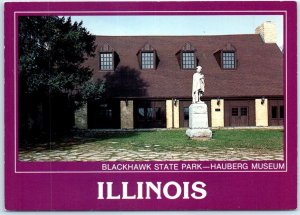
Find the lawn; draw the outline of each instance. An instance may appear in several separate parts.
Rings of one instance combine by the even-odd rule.
[[[253,129],[249,129],[247,130],[213,130],[213,139],[204,141],[190,140],[185,134],[185,130],[168,130],[146,131],[131,131],[125,132],[103,133],[98,133],[96,138],[90,139],[91,140],[86,139],[85,142],[93,142],[99,144],[99,146],[106,147],[120,148],[124,149],[137,151],[146,148],[152,151],[184,151],[188,149],[203,147],[214,150],[214,149],[233,148],[267,150],[283,150],[283,138],[284,134],[283,130]]]

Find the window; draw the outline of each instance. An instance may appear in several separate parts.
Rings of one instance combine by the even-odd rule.
[[[154,53],[152,52],[142,52],[141,55],[142,59],[141,61],[142,69],[154,69]]]
[[[184,107],[184,120],[189,120],[189,107]]]
[[[161,120],[162,118],[162,112],[160,107],[156,107],[155,109],[156,115],[156,120]]]
[[[152,120],[154,115],[153,112],[153,108],[147,108],[147,118],[148,120]]]
[[[99,110],[99,116],[102,118],[100,119],[112,120],[112,109],[101,109],[103,110]]]
[[[100,53],[100,70],[108,71],[113,70],[114,67],[113,62],[113,53],[111,52],[109,53]]]
[[[223,69],[235,69],[236,67],[235,52],[223,52],[222,55],[222,61]]]
[[[280,106],[280,118],[284,118],[284,106]]]
[[[139,119],[143,119],[145,115],[144,110],[144,108],[138,108],[138,117]]]
[[[272,117],[273,119],[277,118],[277,106],[272,106],[271,111]]]
[[[271,106],[271,115],[272,119],[280,119],[278,118],[283,119],[284,117],[284,106],[282,105],[278,106]]]
[[[185,69],[194,69],[195,67],[195,53],[193,52],[182,52],[182,68]]]
[[[232,108],[232,116],[238,116],[238,108]]]
[[[241,116],[247,116],[248,114],[248,108],[246,107],[242,107],[241,110]]]

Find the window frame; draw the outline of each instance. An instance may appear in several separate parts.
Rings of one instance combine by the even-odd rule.
[[[99,69],[100,71],[107,72],[114,71],[115,65],[114,59],[115,55],[113,51],[101,51],[103,52],[99,52]],[[102,69],[102,65],[101,56],[103,54],[112,54],[112,64],[111,69]]]
[[[192,50],[188,51],[181,51],[181,69],[184,70],[192,70],[196,69],[196,64],[197,64],[196,60],[196,56],[195,51],[191,51]],[[194,59],[194,67],[192,68],[184,68],[184,54],[187,53],[191,53],[195,56],[193,57]],[[186,63],[185,65],[187,65]]]
[[[141,51],[140,56],[140,68],[143,70],[156,70],[156,52],[154,51]],[[151,68],[144,68],[143,65],[143,54],[147,54],[145,53],[149,53],[153,54],[153,60],[152,58],[153,63],[153,67]]]
[[[233,51],[221,51],[221,66],[223,70],[236,70],[237,68],[237,52],[232,50]],[[224,57],[223,55],[227,53],[233,53],[234,55],[234,67],[232,68],[225,68],[224,65],[225,65],[224,62]],[[226,65],[228,65],[227,63]]]

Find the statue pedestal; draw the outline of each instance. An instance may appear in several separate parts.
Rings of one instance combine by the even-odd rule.
[[[185,134],[191,138],[196,139],[210,139],[212,136],[212,132],[208,127],[208,118],[207,105],[203,102],[198,102],[200,103],[195,103],[190,105],[189,108],[189,130],[188,128]]]

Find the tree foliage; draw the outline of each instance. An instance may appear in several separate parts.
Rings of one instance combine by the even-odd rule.
[[[94,98],[99,99],[104,89],[103,82],[99,81],[95,82],[91,80],[92,74],[92,70],[83,64],[88,57],[94,56],[95,46],[95,36],[91,35],[82,25],[82,22],[76,22],[72,23],[71,18],[67,18],[54,16],[21,16],[19,19],[19,35],[18,39],[19,57],[19,81],[20,93],[38,94],[42,95],[46,93],[55,94],[60,93],[68,95],[69,99],[77,104],[81,104],[85,100]]]
[[[18,20],[18,44],[19,98],[19,135],[20,143],[27,145],[44,138],[48,143],[55,134],[67,131],[74,125],[74,111],[89,100],[100,100],[105,89],[103,81],[94,81],[92,77],[93,73],[92,69],[88,67],[85,62],[87,58],[94,56],[95,48],[95,36],[91,35],[82,25],[82,22],[72,22],[71,18],[67,18],[54,16],[20,16]]]

